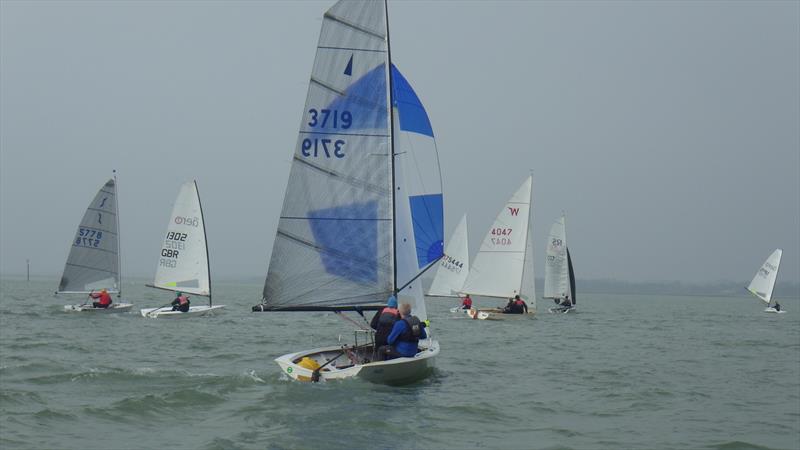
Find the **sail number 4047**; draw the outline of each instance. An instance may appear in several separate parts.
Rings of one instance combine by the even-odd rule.
[[[511,245],[512,243],[510,237],[512,233],[512,228],[503,228],[499,227],[497,228],[493,228],[490,233],[493,237],[491,239],[492,244],[497,245]]]

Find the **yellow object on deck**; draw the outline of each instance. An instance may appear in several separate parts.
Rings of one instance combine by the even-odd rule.
[[[319,368],[320,368],[320,364],[318,362],[311,358],[307,357],[303,357],[297,364],[301,367],[311,370],[315,370]]]

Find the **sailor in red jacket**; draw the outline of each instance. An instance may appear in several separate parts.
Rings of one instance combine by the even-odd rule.
[[[108,308],[112,303],[112,299],[110,295],[105,288],[98,293],[91,293],[90,297],[94,299],[99,299],[99,302],[93,302],[93,308]]]
[[[190,307],[190,302],[188,296],[181,293],[182,292],[176,292],[177,296],[171,303],[172,307],[172,311],[188,312]]]
[[[468,294],[463,298],[461,309],[471,309],[472,307],[472,300]]]

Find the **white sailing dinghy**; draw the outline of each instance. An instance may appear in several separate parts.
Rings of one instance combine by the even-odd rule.
[[[148,287],[208,297],[208,305],[190,305],[188,312],[172,311],[171,306],[156,308],[146,308],[140,310],[142,317],[159,318],[183,318],[206,315],[219,311],[225,305],[213,305],[210,278],[210,270],[204,218],[196,181],[191,181],[182,185],[174,204],[160,254],[153,284],[147,284]]]
[[[464,215],[454,231],[448,243],[443,256],[438,265],[436,273],[427,295],[431,297],[441,297],[460,298],[463,286],[469,272],[469,254],[466,215]],[[460,307],[451,308],[451,312],[455,312],[466,311]]]
[[[93,301],[90,297],[83,304],[73,305],[65,305],[65,310],[71,312],[111,313],[126,312],[132,308],[132,304],[119,301],[122,296],[121,281],[117,189],[116,175],[102,186],[88,207],[80,223],[72,244],[56,294],[82,294],[86,295],[105,289],[108,293],[118,295],[109,308],[95,308],[91,305]]]
[[[467,312],[473,319],[490,320],[524,317],[532,317],[535,313],[536,305],[533,260],[533,244],[531,236],[531,222],[532,176],[529,176],[501,210],[487,233],[473,262],[462,291],[473,296],[493,297],[506,300],[519,294],[528,306],[528,314],[504,314],[501,308],[493,309],[472,309]]]
[[[752,294],[766,303],[767,307],[763,312],[772,313],[785,313],[786,311],[782,309],[777,309],[773,306],[770,306],[774,287],[776,281],[782,255],[782,249],[776,249],[762,265],[747,288]]]
[[[550,313],[567,313],[576,311],[576,301],[575,278],[571,259],[566,238],[565,216],[562,214],[561,218],[552,225],[548,239],[545,269],[544,292],[543,298],[552,299],[560,305],[549,309]],[[568,298],[569,306],[563,301]]]
[[[441,181],[433,132],[425,109],[409,83],[391,62],[386,1],[342,1],[330,8],[324,15],[300,130],[263,292],[262,304],[254,306],[253,311],[367,311],[380,309],[391,295],[412,306],[412,314],[425,321],[426,312],[420,276],[443,256],[443,211]],[[371,332],[365,332],[365,345],[326,347],[286,354],[275,360],[286,375],[296,380],[309,381],[357,378],[384,384],[406,384],[430,375],[440,347],[428,328],[428,339],[421,340],[417,355],[377,362]]]

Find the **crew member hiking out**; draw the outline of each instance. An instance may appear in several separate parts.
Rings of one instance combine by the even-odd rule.
[[[387,339],[394,325],[400,318],[400,314],[397,308],[397,302],[396,298],[393,294],[389,298],[385,307],[376,312],[370,323],[371,328],[375,330],[375,349],[388,344]]]
[[[112,298],[108,293],[106,289],[102,289],[99,293],[91,293],[90,297],[94,299],[99,299],[99,302],[92,302],[94,308],[109,308],[112,303]]]

